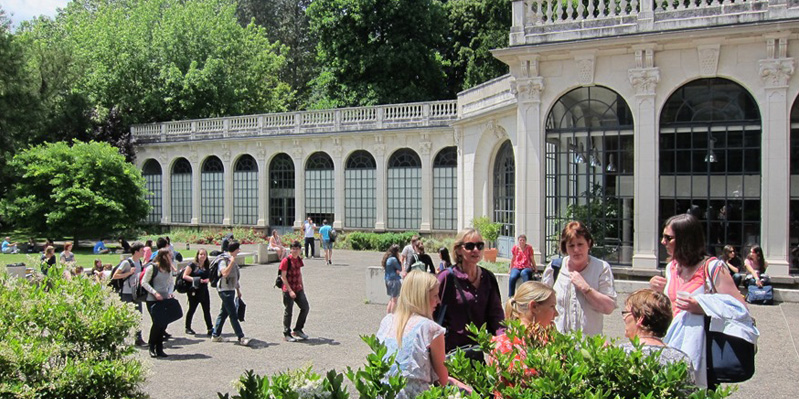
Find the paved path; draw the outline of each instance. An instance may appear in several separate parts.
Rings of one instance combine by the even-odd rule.
[[[382,254],[371,252],[335,251],[334,265],[324,265],[320,259],[308,260],[302,272],[311,309],[305,331],[312,339],[303,343],[282,342],[282,302],[280,290],[272,287],[276,276],[277,264],[247,266],[242,269],[243,297],[248,306],[246,322],[242,323],[245,334],[253,339],[253,347],[240,347],[231,342],[213,343],[206,337],[184,335],[183,320],[170,324],[169,331],[175,337],[166,343],[165,351],[171,356],[165,359],[150,359],[146,350],[139,351],[142,361],[150,369],[144,389],[155,399],[196,398],[215,399],[217,392],[234,392],[232,385],[245,370],[252,369],[261,376],[310,365],[320,374],[334,368],[343,373],[347,366],[357,368],[363,364],[369,348],[359,339],[359,335],[375,333],[385,311],[385,306],[365,303],[365,267],[379,264]],[[758,306],[751,308],[762,334],[757,359],[757,373],[753,379],[743,384],[733,398],[767,397],[772,398],[794,398],[799,390],[799,351],[799,304],[783,304],[778,306]],[[605,319],[605,333],[612,337],[623,337],[623,323],[619,309]],[[197,332],[205,331],[200,309],[194,318],[193,327]],[[212,292],[211,298],[212,318],[216,318],[219,308],[219,297]],[[235,339],[228,322],[223,331],[223,336]],[[149,316],[145,314],[143,321],[145,337],[149,328]],[[186,310],[185,296],[178,294]],[[298,312],[295,307],[295,321]]]

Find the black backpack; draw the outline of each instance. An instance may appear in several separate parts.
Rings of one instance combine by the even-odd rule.
[[[338,232],[333,228],[332,227],[329,233],[330,242],[332,243],[336,242]]]
[[[149,283],[152,287],[152,283],[159,271],[158,265],[152,262],[151,262],[146,265],[142,266],[142,269],[138,277],[137,282],[138,284],[135,289],[134,294],[134,301],[139,302],[145,302],[149,293],[143,286],[142,281],[146,272],[147,267],[153,267],[153,273]]]
[[[277,276],[274,287],[277,288],[282,289],[284,284],[281,275],[281,271],[279,267],[277,271]],[[291,260],[288,258],[283,258],[287,260],[287,273],[291,268]]]
[[[121,262],[113,268],[110,275],[112,279],[108,282],[108,286],[112,288],[115,293],[121,293],[124,283],[128,278],[120,279],[113,279],[113,277],[117,271],[123,264],[124,262],[128,262],[131,268],[135,271],[135,266],[131,258],[127,258]]]
[[[183,278],[186,268],[191,268],[192,263],[180,269],[180,270],[176,276],[175,282],[174,287],[175,285],[175,290],[179,293],[187,293],[192,287],[194,285]],[[193,272],[193,267],[192,270]]]
[[[229,261],[229,257],[225,255],[218,255],[211,264],[209,268],[209,283],[211,287],[217,287],[220,277],[219,263],[224,259]]]

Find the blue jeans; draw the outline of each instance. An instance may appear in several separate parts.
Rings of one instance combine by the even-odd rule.
[[[238,338],[244,337],[244,334],[238,320],[238,314],[235,303],[236,290],[232,291],[218,291],[219,296],[222,301],[220,312],[216,320],[213,332],[213,336],[220,336],[226,319],[230,316],[230,321],[235,333]]]
[[[527,268],[523,269],[517,269],[513,268],[515,269],[511,269],[509,277],[509,297],[513,297],[515,295],[516,285],[517,280],[521,275],[522,282],[531,281],[533,273],[531,269]]]

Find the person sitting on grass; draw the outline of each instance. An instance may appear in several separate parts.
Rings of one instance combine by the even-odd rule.
[[[110,252],[108,248],[107,249],[104,243],[104,239],[100,239],[95,245],[93,249],[93,253],[96,254],[107,254]]]
[[[17,243],[13,242],[10,241],[10,237],[7,236],[2,243],[1,249],[3,254],[15,254],[19,252],[18,248],[17,247]]]

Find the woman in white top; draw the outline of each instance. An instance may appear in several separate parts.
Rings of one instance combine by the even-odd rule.
[[[386,377],[401,375],[406,378],[406,385],[397,395],[397,399],[414,398],[435,383],[446,385],[448,378],[448,372],[444,364],[445,352],[444,329],[432,320],[432,314],[439,302],[438,292],[439,288],[435,275],[415,269],[405,277],[395,312],[387,315],[381,322],[377,337],[388,349],[386,356],[397,355]]]
[[[613,275],[609,263],[589,255],[590,249],[594,243],[591,233],[585,225],[577,220],[566,224],[561,234],[561,252],[568,255],[563,259],[557,280],[555,280],[554,269],[548,266],[541,281],[553,287],[557,295],[557,311],[559,315],[554,321],[558,331],[564,333],[580,330],[586,335],[597,335],[603,332],[604,315],[610,315],[615,308],[617,294],[614,287]]]
[[[284,259],[285,252],[285,248],[283,245],[278,232],[276,229],[272,229],[272,234],[269,239],[269,249],[276,251],[280,260]]]

